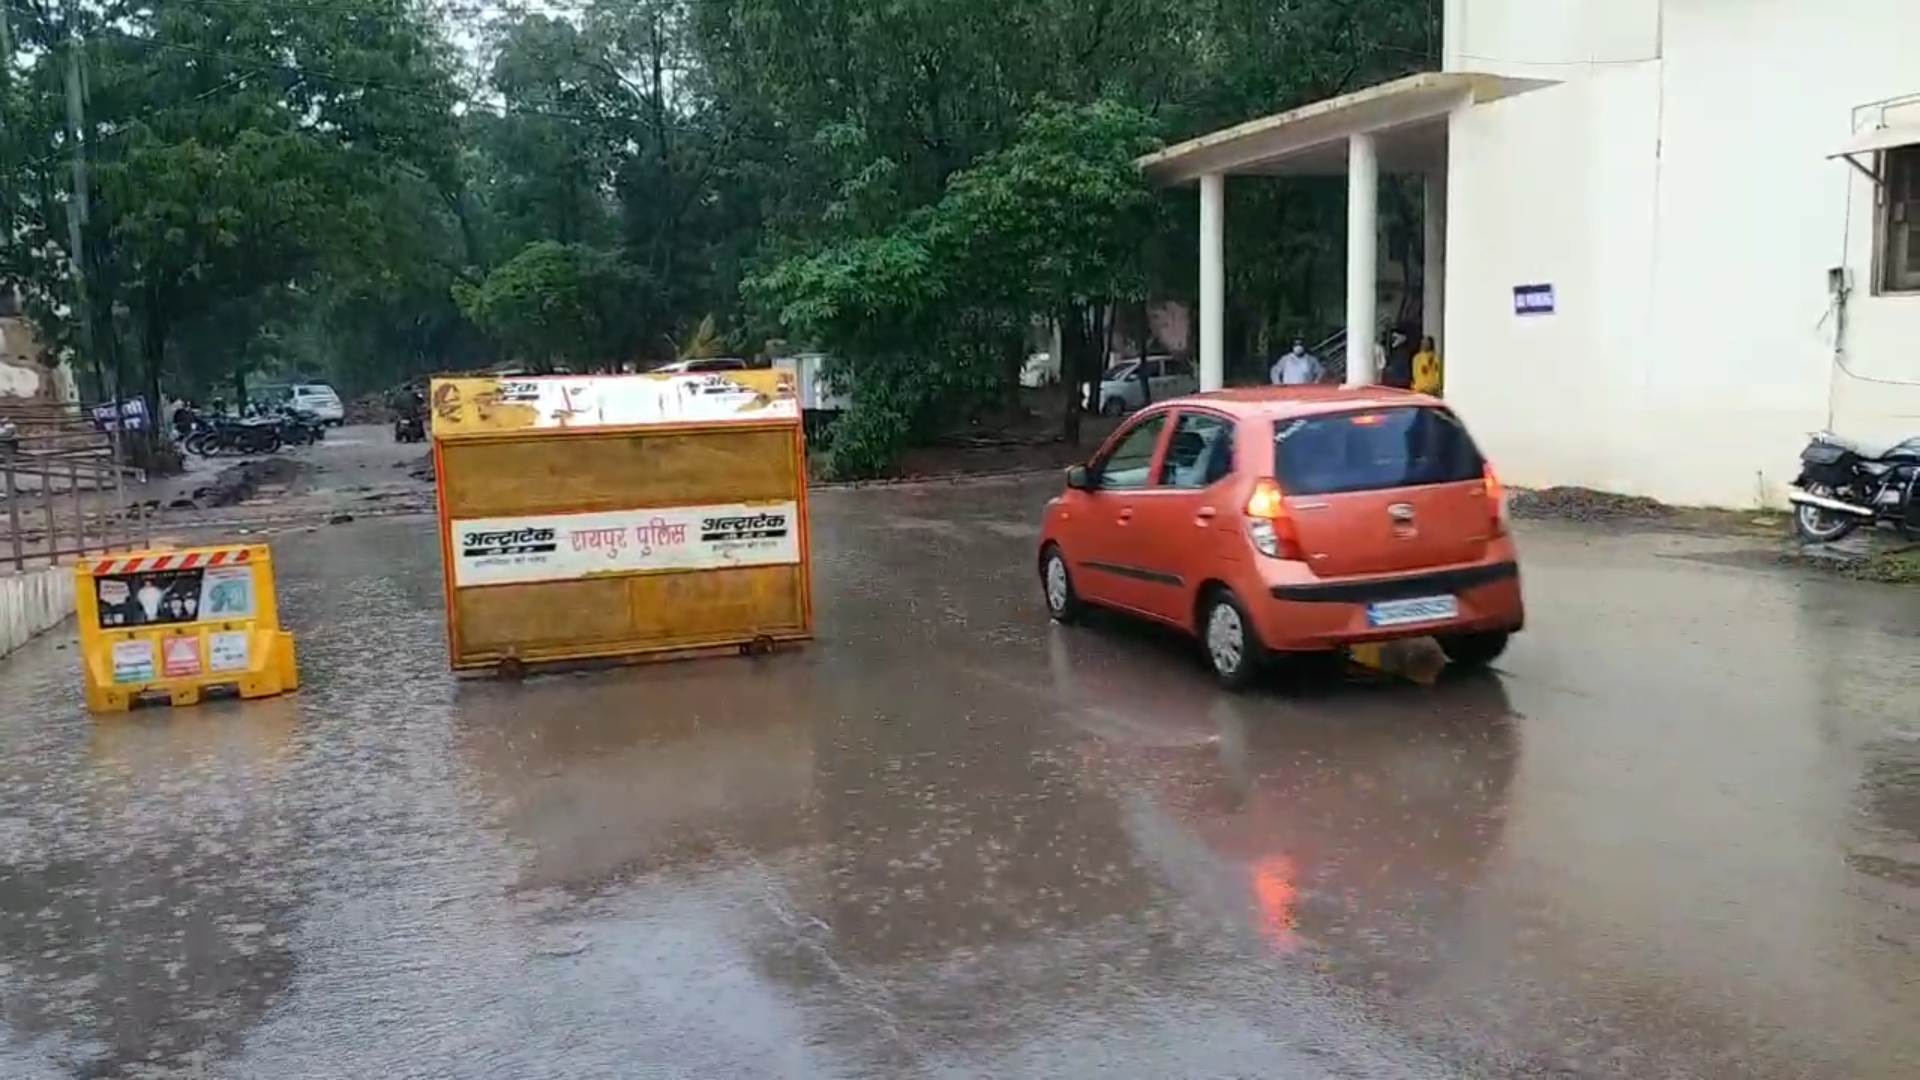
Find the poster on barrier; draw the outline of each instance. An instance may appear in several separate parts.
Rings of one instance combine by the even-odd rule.
[[[197,677],[202,673],[198,638],[193,637],[164,638],[162,645],[162,671],[165,679]]]
[[[132,639],[113,643],[111,654],[113,682],[121,684],[136,684],[153,682],[156,678],[155,650],[153,641],[146,639]]]
[[[452,523],[455,587],[575,580],[611,573],[696,570],[798,564],[802,558],[796,523],[800,510],[796,501],[759,505],[735,504],[519,517],[457,520]]]
[[[224,631],[211,634],[208,638],[208,667],[214,673],[245,671],[250,665],[250,634],[244,631]]]
[[[235,620],[253,618],[256,609],[251,570],[246,564],[168,569],[99,576],[93,578],[100,625],[111,629],[185,624],[205,620]]]

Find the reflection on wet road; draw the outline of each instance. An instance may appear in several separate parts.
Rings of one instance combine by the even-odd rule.
[[[822,493],[815,503],[821,642],[796,654],[497,684],[447,678],[430,524],[387,520],[286,538],[275,549],[309,687],[295,699],[93,723],[81,709],[71,650],[43,640],[0,669],[0,1076],[39,1077],[1396,1077],[1515,1076],[1882,1078],[1920,1071],[1920,722],[1906,674],[1919,621],[1910,597],[1735,566],[1709,540],[1531,531],[1524,535],[1532,623],[1495,676],[1420,687],[1352,682],[1222,697],[1179,643],[1129,626],[1049,627],[1032,577],[1032,524],[1042,485]]]

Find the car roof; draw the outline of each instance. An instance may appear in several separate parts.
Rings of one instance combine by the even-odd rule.
[[[1320,385],[1303,386],[1267,386],[1232,388],[1172,398],[1155,404],[1160,407],[1204,406],[1239,417],[1258,417],[1277,418],[1329,413],[1373,407],[1402,407],[1410,405],[1437,405],[1440,401],[1430,396],[1384,386],[1341,387]]]

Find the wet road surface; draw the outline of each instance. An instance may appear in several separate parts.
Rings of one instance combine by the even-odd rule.
[[[1920,718],[1910,674],[1920,615],[1913,595],[1799,577],[1757,564],[1711,539],[1530,529],[1522,534],[1532,621],[1494,677],[1424,687],[1354,682],[1223,697],[1179,643],[1126,626],[1050,627],[1030,568],[1034,514],[1050,484],[823,492],[815,497],[819,643],[795,654],[496,684],[447,677],[431,522],[391,518],[275,538],[284,609],[299,634],[307,689],[292,699],[92,722],[81,710],[73,654],[56,633],[0,666],[0,1077],[397,1077],[1620,1077],[1883,1078],[1920,1075]]]

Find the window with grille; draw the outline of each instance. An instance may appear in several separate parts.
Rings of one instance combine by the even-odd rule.
[[[1882,156],[1882,175],[1884,180],[1879,259],[1880,292],[1920,292],[1920,145],[1886,150]]]

